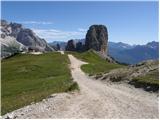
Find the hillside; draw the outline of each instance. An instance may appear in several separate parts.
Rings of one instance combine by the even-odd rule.
[[[94,52],[92,51],[94,50],[90,50],[82,53],[74,52],[68,52],[66,53],[70,53],[72,54],[79,59],[84,61],[88,63],[89,64],[83,65],[81,66],[82,70],[90,75],[92,75],[100,73],[106,73],[113,69],[124,67],[123,65],[111,63],[104,59],[100,57]]]
[[[116,84],[107,82],[105,83],[99,80],[95,80],[94,78],[88,76],[80,69],[81,65],[88,64],[85,62],[80,60],[73,56],[74,55],[69,54],[68,56],[70,60],[71,64],[70,63],[71,72],[74,81],[78,83],[80,90],[79,92],[65,93],[53,94],[49,97],[40,102],[33,104],[27,106],[7,114],[2,118],[15,118],[22,119],[29,118],[27,119],[33,118],[37,119],[38,118],[46,118],[44,119],[50,118],[55,119],[60,118],[58,119],[70,118],[74,119],[79,118],[87,118],[94,119],[92,118],[102,119],[100,118],[113,119],[121,118],[125,119],[132,118],[134,119],[141,118],[151,119],[158,118],[158,98],[157,94],[147,92],[135,88],[126,84]]]
[[[69,60],[66,54],[62,55],[60,53],[54,52],[55,53],[51,52],[52,53],[48,53],[39,55],[23,54],[19,54],[7,59],[2,60],[2,74],[1,72],[2,78],[2,102],[2,114],[9,112],[34,102],[37,102],[45,98],[54,93],[64,92],[69,91],[73,89],[77,89],[77,84],[72,81],[72,79],[70,71],[68,67],[69,61]]]
[[[108,73],[102,74],[98,74],[94,76],[96,80],[97,79],[102,80],[108,82],[119,82],[128,83],[135,86],[135,87],[140,88],[144,88],[144,90],[149,91],[157,92],[159,89],[159,62],[156,60],[148,60],[135,65],[128,66],[123,68],[119,68],[114,70],[112,70]]]
[[[132,85],[133,85],[137,88],[144,88],[144,90],[149,91],[157,92],[159,89],[159,69],[154,69],[156,70],[151,71],[146,74],[145,75],[134,78],[133,80],[128,83]]]

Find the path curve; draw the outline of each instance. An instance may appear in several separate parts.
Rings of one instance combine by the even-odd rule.
[[[51,98],[45,99],[41,102],[31,105],[25,107],[15,111],[10,114],[16,116],[16,118],[158,118],[158,98],[156,94],[146,92],[140,89],[137,89],[133,87],[126,84],[105,84],[102,82],[97,80],[93,80],[86,75],[80,68],[80,66],[87,63],[81,61],[77,59],[73,56],[72,55],[68,55],[69,58],[71,62],[71,66],[70,66],[72,74],[73,79],[77,82],[80,88],[80,92],[54,94],[49,97]]]

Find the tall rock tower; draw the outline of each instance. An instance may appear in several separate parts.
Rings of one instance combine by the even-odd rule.
[[[108,36],[108,32],[106,26],[102,25],[92,25],[87,32],[86,37],[85,46],[86,50],[93,49],[102,53],[103,54],[107,54],[107,50]]]

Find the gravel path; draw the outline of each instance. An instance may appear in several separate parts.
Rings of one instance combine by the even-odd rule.
[[[93,80],[86,75],[85,74],[85,73],[81,71],[80,66],[87,63],[85,63],[77,59],[71,55],[68,55],[71,62],[71,68],[73,79],[78,82],[78,83],[80,87],[80,92],[67,93],[55,94],[51,95],[49,98],[45,99],[41,102],[24,107],[6,115],[5,118],[7,115],[11,118],[156,118],[158,119],[159,110],[158,109],[158,95],[154,93],[150,93],[133,87],[126,84],[119,84],[101,83],[103,82],[97,80]]]

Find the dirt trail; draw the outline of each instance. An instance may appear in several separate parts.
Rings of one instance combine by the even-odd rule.
[[[10,113],[10,115],[14,116],[17,118],[158,118],[158,98],[157,94],[151,93],[146,92],[140,89],[137,89],[133,87],[126,84],[105,84],[100,81],[94,80],[88,77],[85,73],[81,71],[80,66],[87,63],[85,63],[77,59],[71,55],[68,55],[71,62],[71,70],[73,78],[79,84],[80,88],[80,92],[54,94],[47,99],[45,99],[41,102],[34,104],[30,105]]]

